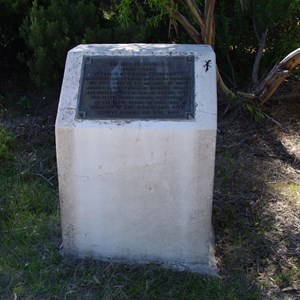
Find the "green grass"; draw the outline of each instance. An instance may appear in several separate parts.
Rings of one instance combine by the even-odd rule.
[[[95,261],[68,261],[63,259],[59,253],[59,248],[61,244],[60,221],[57,185],[52,179],[56,177],[54,148],[53,143],[44,145],[38,141],[34,150],[24,141],[15,139],[5,131],[1,130],[1,140],[3,152],[0,171],[0,299],[151,299],[260,299],[259,295],[256,289],[249,280],[250,276],[237,272],[223,278],[219,277],[205,277],[187,272],[177,272],[163,269],[156,265],[134,266]]]
[[[10,148],[11,148],[12,143],[13,139],[12,135],[7,133],[4,129],[0,129],[0,161],[3,160],[10,158],[10,157],[12,153]]]

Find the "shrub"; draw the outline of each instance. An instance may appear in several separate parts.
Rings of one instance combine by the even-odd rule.
[[[274,65],[290,52],[299,47],[300,43],[300,6],[299,0],[274,0],[263,1],[259,0],[243,1],[244,6],[241,6],[241,0],[220,0],[216,7],[216,50],[220,67],[228,77],[227,78],[233,86],[233,71],[234,69],[236,84],[239,86],[249,82],[255,57],[259,44],[257,36],[261,38],[262,34],[268,29],[266,42],[260,66],[260,77]]]
[[[29,68],[31,77],[37,85],[41,86],[50,83],[55,83],[60,80],[67,50],[76,44],[88,42],[99,32],[99,26],[97,18],[97,9],[92,2],[81,1],[77,1],[59,0],[53,0],[49,5],[42,6],[38,4],[38,1],[34,1],[31,9],[21,28],[21,35],[31,51],[31,57],[27,59],[27,64]]]
[[[116,5],[101,2],[80,0],[73,1],[67,0],[52,0],[50,4],[45,3],[42,5],[36,0],[35,0],[31,9],[21,28],[21,35],[28,46],[29,52],[24,55],[23,61],[28,65],[31,77],[38,86],[47,86],[61,81],[67,51],[78,44],[93,43],[136,42],[144,42],[153,41],[154,36],[158,42],[157,33],[159,29],[149,30],[147,26],[130,22],[128,28],[124,29],[117,21]],[[139,17],[141,23],[144,20],[141,14]]]

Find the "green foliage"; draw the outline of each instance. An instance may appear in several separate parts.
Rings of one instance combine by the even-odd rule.
[[[241,100],[241,104],[245,111],[250,113],[251,116],[253,120],[257,123],[261,123],[264,117],[261,107],[256,105],[255,103],[243,103],[243,100]]]
[[[97,8],[92,2],[80,1],[75,1],[75,3],[71,3],[67,0],[54,0],[47,6],[40,5],[38,1],[34,1],[28,16],[24,22],[21,29],[21,35],[26,42],[29,48],[32,52],[32,56],[28,59],[27,63],[34,81],[39,85],[43,85],[47,83],[56,83],[61,77],[63,67],[66,53],[69,48],[77,44],[90,42],[99,30],[99,26],[97,18]]]
[[[268,29],[266,44],[261,62],[260,77],[273,66],[273,64],[277,62],[290,52],[299,47],[300,43],[300,0],[270,0],[264,1],[258,0],[244,1],[245,5],[241,6],[241,0],[221,0],[216,2],[215,12],[216,28],[216,42],[215,49],[221,73],[227,83],[234,88],[240,88],[244,86],[249,86],[253,65],[259,44],[257,36],[261,38],[262,34]],[[141,1],[125,0],[121,0],[119,5],[120,13],[119,21],[126,23],[134,17],[134,12],[138,10],[143,12],[148,21],[155,25],[165,21],[167,15],[172,18],[172,11],[177,10],[185,15],[189,22],[191,22],[200,33],[199,27],[188,10],[183,1],[173,0],[166,0],[162,1],[156,0]],[[183,29],[179,26],[179,34],[171,38],[179,43],[188,43],[192,40],[182,33]],[[197,1],[197,3],[202,11],[204,11],[204,1]]]
[[[266,50],[268,55],[269,61],[273,62],[279,58],[283,58],[290,52],[300,47],[300,0],[289,1],[289,5],[287,9],[284,13],[285,18],[283,19],[281,18],[279,22],[275,23],[275,25],[270,30],[268,38],[268,46]]]
[[[235,0],[233,4],[231,0],[221,0],[216,7],[216,49],[219,65],[223,74],[227,75],[227,82],[233,86],[236,84],[238,88],[249,83],[254,62],[259,43],[257,35],[260,39],[262,35],[268,28],[268,33],[265,47],[261,63],[260,77],[274,65],[273,64],[277,62],[290,52],[299,47],[300,43],[300,28],[299,24],[300,8],[300,0],[291,0],[262,1],[258,0],[246,1],[246,6],[242,8],[239,0]],[[231,74],[231,67],[234,69],[236,82]]]
[[[154,37],[157,37],[157,29],[151,31],[148,26],[144,26],[145,16],[141,11],[135,11],[135,20],[128,20],[126,30],[117,21],[118,16],[116,6],[108,3],[104,4],[96,1],[77,0],[73,1],[67,0],[53,0],[49,5],[34,1],[28,16],[24,22],[21,29],[21,35],[28,46],[29,52],[23,55],[23,60],[28,66],[33,80],[39,86],[45,86],[60,82],[62,78],[63,70],[67,51],[78,44],[93,43],[138,42],[146,42],[153,41]]]
[[[238,77],[240,79],[245,80],[248,78],[254,55],[254,46],[256,43],[252,34],[252,30],[248,21],[244,19],[243,13],[241,9],[239,1],[226,1],[222,0],[216,8],[216,51],[218,54],[218,62],[221,72],[223,71],[227,76],[227,82],[229,77],[231,86],[238,84],[233,79],[232,71],[229,62],[230,62],[233,67],[235,74],[234,78]],[[239,62],[241,56],[244,61],[241,65]],[[247,74],[245,74],[245,69],[249,70]],[[252,46],[249,49],[249,42]]]
[[[12,72],[12,66],[17,64],[17,56],[28,67],[32,79],[39,86],[49,86],[53,83],[61,83],[66,54],[69,49],[81,43],[164,42],[189,43],[193,42],[179,25],[169,27],[169,24],[175,25],[173,12],[178,10],[200,31],[198,26],[183,1],[173,0],[149,0],[145,1],[123,0],[118,1],[76,0],[35,0],[31,2],[24,0],[0,0],[0,66],[3,71]],[[235,88],[240,88],[248,84],[259,43],[254,28],[254,24],[259,38],[268,29],[267,39],[261,63],[260,77],[288,53],[300,45],[300,0],[272,0],[262,1],[258,0],[244,1],[245,5],[242,8],[240,0],[221,0],[216,2],[215,14],[216,24],[216,43],[215,48],[221,73],[226,82]],[[204,1],[197,1],[202,12],[204,9]]]
[[[170,12],[174,9],[176,5],[175,1],[171,0],[154,0],[141,2],[132,0],[121,0],[118,7],[119,13],[118,19],[121,23],[128,25],[132,20],[136,18],[135,12],[137,11],[145,15],[150,23],[156,26],[163,20],[163,16]]]

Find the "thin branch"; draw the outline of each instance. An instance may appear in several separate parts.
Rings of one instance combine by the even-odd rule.
[[[226,73],[224,71],[220,71],[220,75],[221,75],[223,79],[225,77],[229,83],[230,85],[234,86],[234,83],[231,76],[230,76]]]
[[[37,173],[33,173],[33,175],[40,177],[46,181],[48,182],[48,184],[52,186],[53,188],[54,186],[54,184],[49,180],[51,179],[48,179],[44,176],[41,174]]]
[[[215,34],[214,13],[214,9],[216,0],[206,0],[205,3],[205,26],[206,32],[205,39],[205,43],[211,45],[213,48],[214,44]]]
[[[230,59],[228,51],[226,53],[227,60],[231,70],[233,83],[234,89],[235,91],[237,87],[236,82],[234,70],[233,66]]]
[[[277,121],[269,116],[269,115],[264,112],[263,115],[273,122],[286,132],[286,130],[282,125],[282,124]]]
[[[285,68],[292,69],[299,67],[300,67],[300,48],[297,49],[289,54],[280,62],[278,66],[281,68]]]
[[[258,41],[260,42],[260,37],[258,33],[256,23],[254,18],[252,18],[252,22],[254,31]]]
[[[251,93],[237,92],[237,95],[243,98],[250,100],[254,100],[256,98],[255,94]]]
[[[169,23],[168,36],[170,39],[171,35],[171,31],[172,27],[174,28],[177,39],[179,36],[178,31],[178,27],[176,21],[176,19],[173,13],[170,17]]]
[[[203,14],[200,10],[199,7],[194,0],[185,0],[186,3],[190,11],[197,22],[201,29],[201,32],[203,40],[205,39],[205,23],[204,19]]]
[[[225,97],[230,98],[235,97],[235,94],[227,87],[222,78],[219,71],[218,66],[216,70],[217,75],[217,79],[218,85],[221,91],[225,96]]]
[[[266,38],[268,33],[268,29],[266,29],[266,30],[263,34],[260,40],[259,41],[259,46],[258,50],[256,54],[255,61],[253,66],[252,75],[252,82],[253,84],[257,84],[258,80],[258,75],[259,67],[263,52],[263,50],[265,47]]]
[[[174,12],[174,16],[178,22],[182,25],[187,32],[197,44],[199,44],[203,43],[203,41],[201,36],[199,33],[191,24],[186,18],[186,17],[181,14],[180,12],[176,11]]]
[[[272,74],[274,76],[270,76],[268,81],[266,81],[265,88],[264,88],[259,96],[260,97],[262,106],[272,95],[277,89],[280,85],[290,74],[291,73],[287,70],[282,70],[284,71],[277,71]]]
[[[240,5],[241,3],[242,12],[246,7],[246,1],[244,0],[240,0]]]
[[[300,47],[285,57],[282,61],[273,68],[262,82],[257,90],[256,94],[260,101],[261,105],[268,101],[273,94],[284,80],[289,77],[292,71],[300,66]]]

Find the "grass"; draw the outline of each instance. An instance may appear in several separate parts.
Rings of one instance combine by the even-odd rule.
[[[296,206],[300,200],[300,181],[299,183],[295,182],[290,182],[287,180],[281,180],[283,181],[269,183],[270,189],[272,191],[275,193],[280,193],[284,199],[285,198],[292,205]]]
[[[163,269],[156,265],[133,266],[96,261],[66,260],[60,256],[61,237],[53,126],[53,120],[37,119],[18,122],[9,129],[0,131],[0,299],[214,299],[242,300],[270,299],[296,299],[300,277],[300,273],[297,243],[297,233],[292,224],[298,221],[296,214],[288,215],[282,213],[282,207],[296,211],[299,192],[299,176],[288,177],[283,168],[286,164],[279,163],[278,159],[270,160],[267,156],[259,159],[255,156],[262,148],[259,143],[265,146],[264,133],[250,126],[243,130],[238,124],[233,125],[236,129],[219,135],[216,165],[216,174],[213,219],[216,235],[216,253],[221,271],[219,277],[206,277],[186,272],[179,272]],[[240,143],[245,129],[249,138],[246,143]],[[251,134],[255,136],[255,143],[251,142]],[[279,221],[278,216],[285,219]]]
[[[59,255],[59,247],[61,243],[60,230],[60,222],[57,187],[55,182],[48,181],[55,176],[55,168],[49,168],[55,164],[54,148],[53,144],[43,145],[37,140],[34,150],[21,138],[21,144],[17,137],[13,140],[4,138],[2,139],[13,144],[9,151],[1,161],[0,178],[1,197],[0,206],[0,299],[142,299],[260,299],[255,289],[249,287],[246,277],[242,280],[203,277],[187,272],[176,272],[163,269],[156,265],[132,266],[92,261],[66,261]],[[2,135],[6,135],[3,129]]]

